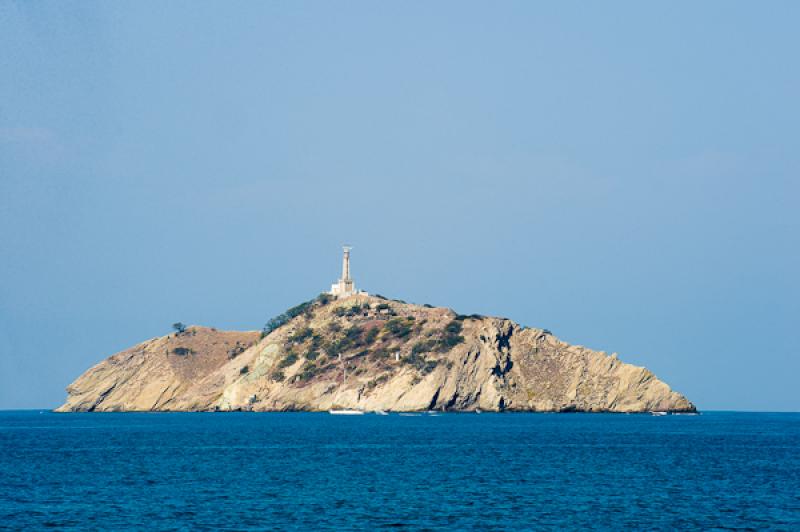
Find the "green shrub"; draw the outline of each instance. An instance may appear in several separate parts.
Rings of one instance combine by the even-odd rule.
[[[464,337],[459,335],[448,335],[441,339],[439,350],[441,352],[446,352],[448,351],[457,345],[464,342]]]
[[[424,356],[418,353],[413,353],[413,352],[408,355],[401,358],[401,361],[406,364],[414,367],[419,370],[425,362]]]
[[[319,356],[319,352],[315,350],[311,350],[311,351],[306,352],[305,357],[308,360],[312,360],[310,361],[316,360]]]
[[[263,338],[270,334],[273,331],[277,329],[286,324],[288,320],[284,314],[275,317],[270,319],[265,325],[262,330],[261,337]]]
[[[386,310],[390,309],[390,305],[386,303],[381,303],[376,306],[376,310],[380,311],[382,310]]]
[[[433,340],[426,340],[424,341],[418,342],[412,346],[412,351],[410,352],[414,355],[430,352],[435,350],[437,346],[436,342]]]
[[[360,338],[364,330],[358,325],[354,325],[350,327],[345,331],[345,337],[350,340],[355,340]]]
[[[228,359],[232,359],[236,357],[247,349],[247,347],[243,345],[238,345],[237,341],[237,345],[232,348],[228,351]]]
[[[306,339],[313,335],[313,330],[309,327],[305,327],[300,329],[290,336],[289,335],[288,341],[291,343],[302,343]]]
[[[311,379],[319,373],[319,368],[312,362],[305,362],[301,369],[300,378],[303,381],[307,381]]]
[[[385,348],[379,348],[371,351],[370,356],[373,360],[385,360],[391,357],[391,353]]]
[[[420,370],[423,375],[426,375],[432,372],[438,365],[440,361],[434,360],[426,360]]]
[[[319,298],[305,302],[289,309],[283,313],[269,320],[262,329],[261,337],[263,338],[276,329],[284,325],[294,318],[304,313],[309,317],[313,312],[313,305]]]
[[[360,344],[361,337],[363,333],[363,329],[357,325],[353,325],[345,331],[345,338],[349,344],[356,346]]]
[[[247,364],[240,369],[240,375],[243,375],[248,373],[249,371],[249,367]]]
[[[312,306],[315,300],[310,300],[312,301],[307,301],[300,304],[287,310],[285,314],[291,319],[302,314],[310,315]]]
[[[367,345],[374,343],[379,333],[378,327],[371,327],[366,333],[363,338],[364,343]]]
[[[452,320],[440,331],[433,331],[428,333],[429,339],[418,342],[412,346],[411,355],[416,355],[424,353],[435,352],[443,353],[448,351],[460,343],[464,342],[464,337],[460,335],[463,329],[462,324],[456,320]]]
[[[444,352],[448,351],[454,346],[464,342],[464,337],[460,335],[463,329],[462,324],[455,320],[453,320],[445,326],[444,331],[439,343],[439,351]]]
[[[311,342],[310,347],[313,351],[319,349],[323,341],[323,337],[317,334],[315,334],[311,336]]]
[[[335,340],[330,342],[323,344],[323,349],[329,358],[336,358],[342,351],[341,344],[339,340]]]
[[[298,359],[298,357],[296,353],[290,350],[282,360],[278,363],[278,368],[281,369],[288,367],[294,364]]]
[[[446,333],[451,334],[460,334],[463,329],[463,325],[457,321],[452,321],[446,325],[445,328]]]
[[[173,349],[173,354],[181,356],[185,356],[194,354],[194,352],[192,349],[184,347],[177,347]]]
[[[384,328],[388,331],[394,336],[398,338],[403,338],[407,336],[411,333],[411,326],[406,319],[398,318],[393,318],[386,322]]]
[[[438,365],[440,361],[434,360],[429,360],[419,354],[411,352],[411,354],[403,358],[402,361],[406,364],[410,365],[419,371],[422,375],[426,375],[432,372]]]
[[[285,380],[285,375],[283,371],[279,370],[276,370],[271,373],[270,378],[274,381],[280,382]]]
[[[389,377],[389,376],[385,374],[370,380],[366,385],[366,387],[369,391],[373,389],[379,385],[387,381]]]

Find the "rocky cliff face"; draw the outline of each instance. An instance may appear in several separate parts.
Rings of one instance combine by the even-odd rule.
[[[247,410],[262,411],[351,409],[398,411],[441,409],[460,411],[474,410],[623,412],[664,411],[695,411],[694,405],[644,368],[622,363],[616,356],[566,344],[545,330],[521,327],[510,320],[477,316],[458,316],[449,309],[418,306],[366,296],[355,296],[342,300],[318,299],[298,307],[271,324],[276,328],[264,336],[257,332],[226,332],[191,326],[186,332],[150,340],[108,358],[87,371],[68,387],[68,399],[57,411],[162,411]]]

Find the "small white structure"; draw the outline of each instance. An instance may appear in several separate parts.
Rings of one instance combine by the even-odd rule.
[[[348,297],[354,295],[369,295],[364,291],[358,291],[350,275],[350,252],[352,248],[348,246],[344,246],[343,249],[344,252],[343,257],[342,276],[337,283],[332,284],[330,294],[338,298]]]

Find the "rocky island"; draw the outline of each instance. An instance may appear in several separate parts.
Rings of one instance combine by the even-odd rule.
[[[695,406],[645,368],[623,363],[615,356],[562,342],[547,330],[523,327],[508,319],[458,314],[447,308],[416,305],[353,291],[336,297],[326,294],[295,307],[269,322],[263,331],[231,332],[196,326],[144,342],[112,356],[88,370],[67,388],[68,400],[56,411],[323,411],[334,408],[395,411],[445,410],[449,411],[624,412],[668,411],[693,413]]]
[[[176,333],[146,341],[112,356],[89,369],[67,388],[68,400],[56,411],[322,411],[333,409],[364,411],[476,410],[564,412],[695,412],[694,405],[644,368],[623,363],[615,356],[564,343],[546,330],[520,326],[509,319],[459,314],[448,308],[410,304],[357,290],[350,273],[350,247],[344,246],[341,278],[328,291],[269,320],[262,331],[235,332],[175,324]]]

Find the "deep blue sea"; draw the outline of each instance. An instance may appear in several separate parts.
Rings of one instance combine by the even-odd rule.
[[[64,414],[0,411],[0,529],[202,529],[206,530],[339,529],[389,528],[471,530],[576,529],[774,528],[800,530],[800,414],[708,413],[698,416],[671,416],[588,414],[451,414],[411,417],[392,415],[337,416],[307,413],[250,413]]]

